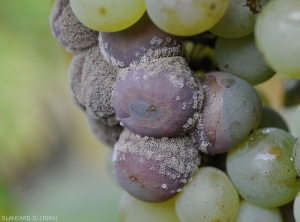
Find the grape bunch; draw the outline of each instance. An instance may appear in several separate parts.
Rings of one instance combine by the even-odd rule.
[[[73,56],[68,73],[70,92],[73,103],[85,114],[90,131],[98,141],[113,150],[114,172],[120,184],[126,192],[120,203],[120,217],[122,221],[180,221],[187,222],[202,221],[284,221],[300,221],[300,142],[291,132],[280,114],[263,102],[255,86],[267,81],[276,74],[291,78],[300,78],[300,0],[222,0],[121,0],[56,0],[50,18],[52,34]],[[298,135],[300,135],[299,106],[295,121]]]

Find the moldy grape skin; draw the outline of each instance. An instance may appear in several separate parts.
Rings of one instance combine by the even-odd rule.
[[[99,32],[99,46],[104,57],[107,61],[118,67],[126,67],[136,65],[141,62],[150,61],[150,60],[164,57],[181,56],[183,55],[183,38],[166,33],[153,24],[146,13],[145,13],[141,19],[135,24],[127,29],[117,32]]]
[[[101,143],[108,147],[109,148],[113,149],[114,145],[118,140],[122,131],[125,129],[120,124],[112,125],[108,122],[110,120],[107,118],[101,118],[97,119],[87,114],[86,116],[87,122],[88,127],[93,136]]]
[[[194,173],[200,163],[200,157],[196,148],[189,136],[174,137],[154,138],[142,137],[131,132],[126,128],[122,133],[119,140],[115,145],[113,159],[115,167],[115,172],[120,183],[125,190],[133,196],[141,200],[149,202],[160,202],[168,200],[177,194],[185,185]]]
[[[105,61],[101,55],[100,50],[98,46],[94,46],[83,52],[74,56],[69,69],[69,84],[71,91],[71,97],[74,103],[86,113],[88,113],[96,118],[103,118],[103,117],[111,119],[111,125],[117,124],[118,122],[115,117],[115,112],[113,106],[113,101],[112,96],[113,86],[115,82],[117,75],[117,70],[110,64]]]
[[[188,126],[193,124],[193,115],[202,108],[203,91],[200,83],[196,82],[183,57],[172,57],[170,58],[161,58],[127,69],[123,69],[118,81],[117,81],[114,92],[114,105],[117,116],[124,125],[133,132],[142,136],[159,137],[175,136],[183,133]]]
[[[50,19],[50,24],[53,36],[64,46],[67,51],[73,54],[76,54],[82,51],[98,44],[98,32],[92,30],[83,25],[75,16],[71,8],[68,0],[57,0],[54,5],[51,12]]]
[[[258,94],[251,84],[240,78],[230,74],[222,72],[211,72],[201,77],[201,81],[206,90],[205,91],[205,97],[202,112],[203,117],[202,121],[202,125],[195,130],[195,138],[198,143],[201,150],[206,153],[222,153],[227,152],[239,144],[249,136],[258,126],[262,117],[262,103]]]

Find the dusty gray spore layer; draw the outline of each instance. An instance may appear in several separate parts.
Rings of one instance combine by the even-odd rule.
[[[104,60],[101,54],[98,46],[94,46],[81,53],[75,55],[70,65],[69,72],[69,84],[71,92],[71,97],[74,103],[82,110],[95,118],[107,118],[106,121],[109,125],[114,125],[118,123],[115,117],[115,113],[113,105],[112,93],[114,84],[116,80],[117,70],[111,65]]]
[[[115,169],[119,182],[124,188],[126,190],[134,196],[145,201],[154,202],[164,201],[172,197],[182,190],[184,186],[189,180],[194,173],[200,163],[200,157],[197,149],[192,141],[188,136],[155,138],[146,137],[142,137],[131,132],[126,128],[122,133],[119,140],[115,145],[114,150],[113,160],[115,164]]]
[[[84,26],[75,16],[72,10],[70,5],[69,0],[56,0],[51,12],[50,19],[50,25],[52,32],[53,36],[64,46],[67,51],[73,54],[76,54],[90,47],[94,46],[98,44],[98,37],[99,33]]]
[[[118,32],[104,33],[99,33],[99,46],[105,59],[117,67],[124,67],[135,66],[141,63],[153,60],[158,58],[178,56],[183,56],[184,52],[183,42],[183,38],[166,33],[156,26],[146,14],[135,24],[127,29]]]
[[[179,135],[186,132],[195,126],[200,117],[199,113],[202,107],[202,103],[204,95],[201,83],[194,77],[192,72],[189,68],[184,58],[179,56],[175,57],[154,59],[134,67],[120,69],[118,80],[114,89],[114,106],[118,117],[123,124],[131,131],[142,136],[157,137],[172,136]]]

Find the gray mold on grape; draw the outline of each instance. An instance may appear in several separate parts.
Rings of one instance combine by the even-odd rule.
[[[108,33],[104,32],[99,33],[99,45],[104,58],[115,66],[120,67],[125,67],[134,66],[142,62],[150,61],[150,60],[164,57],[183,56],[183,38],[169,34],[164,32],[153,24],[146,13],[136,24],[135,24],[127,29],[117,32],[112,32]]]
[[[208,153],[224,153],[235,147],[245,139],[258,127],[262,117],[262,103],[259,96],[254,88],[246,81],[240,78],[230,74],[222,72],[211,72],[201,77],[201,81],[205,89],[205,97],[202,112],[203,117],[202,122],[199,121],[196,129],[193,133],[195,139],[199,145],[199,149],[203,152]]]
[[[104,60],[101,54],[98,46],[94,46],[83,52],[76,55],[73,59],[70,65],[69,72],[69,84],[71,91],[71,97],[73,101],[81,110],[90,115],[94,116],[94,118],[108,118],[107,122],[111,125],[117,124],[118,122],[115,117],[115,110],[114,112],[112,93],[114,85],[117,75],[117,70],[111,65]]]
[[[204,95],[200,82],[195,79],[184,58],[180,57],[165,58],[155,59],[149,62],[141,64],[138,66],[122,69],[114,91],[114,105],[117,117],[128,129],[135,133],[143,136],[156,137],[160,137],[173,136],[181,134],[194,126],[199,118],[199,113],[201,108]]]
[[[50,19],[50,24],[53,36],[64,46],[67,51],[76,54],[90,47],[94,46],[98,44],[98,32],[90,29],[85,26],[77,19],[72,11],[71,6],[70,8],[69,0],[56,0],[51,12]]]
[[[110,118],[101,118],[97,119],[89,115],[86,115],[87,123],[89,129],[92,134],[99,142],[112,149],[113,149],[114,145],[118,140],[122,131],[125,128],[118,124],[112,125],[108,122]]]
[[[144,201],[151,202],[159,202],[167,200],[176,195],[184,186],[189,180],[194,173],[200,163],[200,157],[196,148],[189,137],[187,136],[164,138],[158,138],[142,137],[131,132],[126,128],[122,133],[118,142],[115,144],[113,160],[115,165],[115,171],[120,183],[126,191],[135,197]]]

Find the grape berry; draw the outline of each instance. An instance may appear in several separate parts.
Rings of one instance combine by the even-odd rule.
[[[187,222],[202,221],[283,221],[283,217],[290,221],[300,222],[299,139],[291,135],[295,131],[299,137],[299,114],[294,117],[295,126],[291,130],[277,112],[264,104],[254,86],[267,81],[276,73],[286,77],[300,78],[299,22],[300,4],[299,0],[224,1],[208,0],[187,1],[161,0],[55,0],[50,18],[50,25],[53,35],[62,46],[73,55],[68,74],[71,99],[86,117],[88,128],[99,142],[111,148],[113,155],[114,172],[120,184],[126,192],[120,203],[120,216],[123,221],[180,221]],[[289,216],[293,211],[294,217]]]

